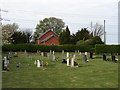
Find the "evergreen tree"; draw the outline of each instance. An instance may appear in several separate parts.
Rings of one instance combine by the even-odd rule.
[[[60,35],[59,40],[60,44],[70,44],[71,42],[71,38],[70,31],[68,27],[68,25],[64,31],[63,29],[63,31]]]

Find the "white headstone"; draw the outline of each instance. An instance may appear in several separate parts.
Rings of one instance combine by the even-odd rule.
[[[79,49],[78,52],[79,54]]]
[[[67,66],[69,66],[69,58],[67,58]]]
[[[72,58],[71,63],[71,67],[74,67],[74,58]]]
[[[45,53],[41,52],[41,56],[44,56],[44,54]]]
[[[54,50],[53,52],[53,56],[55,54]]]
[[[5,59],[4,63],[7,64],[7,57],[4,57],[4,61]]]
[[[41,61],[37,60],[37,67],[40,67],[40,62]]]
[[[87,52],[85,52],[85,55],[87,55]]]
[[[69,58],[69,52],[67,52],[67,58]]]

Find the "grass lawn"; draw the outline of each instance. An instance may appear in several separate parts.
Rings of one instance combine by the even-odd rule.
[[[95,59],[89,59],[89,54],[88,57],[89,62],[84,64],[83,59],[83,55],[81,55],[81,56],[77,54],[77,59],[79,63],[79,67],[67,67],[66,64],[62,64],[61,62],[63,58],[66,58],[66,52],[65,54],[59,53],[61,52],[57,53],[55,51],[55,55],[59,57],[59,61],[54,61],[52,60],[52,56],[51,54],[50,58],[41,56],[37,53],[33,53],[21,54],[20,53],[18,57],[12,57],[9,65],[10,71],[2,73],[2,87],[5,88],[118,88],[118,63],[116,63],[109,61],[102,61],[101,55],[94,55]],[[43,67],[37,68],[35,64],[34,65],[34,60],[38,60],[39,59],[45,61],[46,61],[50,64],[46,67]],[[4,52],[3,55],[4,56],[8,54],[8,52]],[[18,63],[20,67],[18,69],[16,66]],[[71,58],[73,54],[71,51],[70,55]]]

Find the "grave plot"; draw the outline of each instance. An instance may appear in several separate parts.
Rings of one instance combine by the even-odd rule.
[[[81,52],[78,51],[74,52],[57,52],[49,51],[51,52],[46,52],[46,55],[41,54],[39,54],[43,52],[30,53],[26,51],[25,53],[17,53],[19,54],[18,57],[13,57],[10,59],[9,68],[10,70],[7,72],[3,72],[3,88],[65,88],[92,88],[117,88],[118,86],[118,63],[110,62],[103,61],[102,53],[101,55],[94,55],[94,59],[92,59],[89,57],[89,53]],[[55,55],[55,57],[59,57],[58,60],[53,60],[53,55]],[[75,62],[79,63],[79,67],[75,67]],[[4,56],[8,55],[8,52],[2,55]],[[88,58],[84,60],[84,55],[88,56],[86,57]],[[63,59],[65,59],[65,64],[62,63]],[[89,62],[83,62],[87,60],[89,60]],[[111,58],[111,54],[110,56],[106,56],[110,58]],[[10,78],[13,77],[14,75],[14,78]],[[98,58],[95,57],[100,57]]]

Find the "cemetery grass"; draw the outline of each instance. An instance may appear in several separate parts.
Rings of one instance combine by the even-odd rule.
[[[59,57],[59,61],[54,61],[52,60],[52,56],[51,54],[50,58],[41,56],[37,53],[19,54],[19,56],[17,57],[12,57],[10,62],[9,67],[10,70],[7,72],[3,72],[2,75],[2,87],[5,88],[118,88],[118,63],[116,63],[109,61],[102,61],[101,55],[94,55],[94,58],[96,59],[89,59],[89,57],[88,56],[89,61],[88,63],[84,63],[83,60],[83,55],[79,56],[78,54],[76,58],[78,60],[79,66],[80,67],[67,67],[66,64],[63,64],[61,63],[63,58],[66,58],[66,52],[65,54],[57,53],[55,51],[55,55]],[[38,59],[49,62],[48,66],[44,67],[37,68],[35,64],[34,65],[34,60],[38,60]],[[4,51],[3,56],[5,56],[9,53]],[[18,68],[16,67],[17,63],[20,67]],[[70,56],[71,58],[73,53],[69,53],[72,55]],[[32,60],[31,58],[32,56]]]

